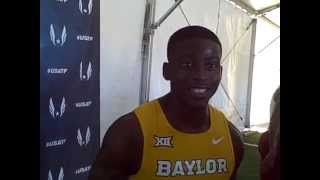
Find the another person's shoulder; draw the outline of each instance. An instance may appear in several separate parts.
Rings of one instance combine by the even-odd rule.
[[[272,99],[277,102],[280,101],[280,86],[279,86],[274,93]]]
[[[270,110],[270,114],[272,117],[273,111],[276,109],[274,108],[279,108],[280,102],[280,87],[278,87],[273,94],[271,99]]]

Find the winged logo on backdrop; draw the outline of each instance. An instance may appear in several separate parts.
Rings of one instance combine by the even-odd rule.
[[[92,75],[92,65],[90,61],[89,64],[87,68],[86,74],[83,73],[83,64],[81,60],[80,67],[80,80],[89,80]]]
[[[63,115],[65,111],[66,106],[65,97],[62,98],[62,101],[60,106],[60,110],[58,112],[56,109],[53,102],[52,98],[50,96],[49,103],[49,111],[51,115],[54,119],[60,117],[60,119]]]
[[[57,180],[63,180],[64,176],[63,168],[61,166],[60,170],[59,175]],[[53,177],[50,169],[48,175],[48,180],[53,180]]]
[[[50,36],[51,42],[52,42],[54,46],[61,47],[65,44],[67,35],[66,28],[66,27],[64,24],[63,27],[62,32],[60,37],[58,39],[56,36],[57,32],[56,34],[53,24],[50,24]]]
[[[85,140],[83,138],[80,130],[78,127],[77,136],[78,143],[81,147],[83,146],[87,146],[90,140],[91,133],[90,132],[90,127],[88,126],[86,131],[86,135]]]
[[[86,15],[90,15],[91,14],[93,5],[92,0],[89,0],[87,7],[88,8],[83,8],[83,2],[82,1],[84,0],[79,0],[79,9],[81,14]]]

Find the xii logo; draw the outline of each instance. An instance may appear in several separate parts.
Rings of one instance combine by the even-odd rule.
[[[162,137],[158,136],[154,136],[154,147],[171,147],[172,149],[173,145],[173,136],[166,136]]]
[[[64,176],[63,168],[61,166],[60,170],[59,175],[57,180],[63,180]],[[48,175],[48,180],[53,180],[52,174],[50,169]]]

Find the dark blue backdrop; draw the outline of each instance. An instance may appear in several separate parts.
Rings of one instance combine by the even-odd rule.
[[[99,25],[100,21],[99,16],[99,0],[40,0],[40,7],[40,105],[40,128],[41,133],[40,140],[40,159],[41,163],[40,176],[42,180],[87,180],[88,172],[99,148],[100,138],[100,128],[99,124],[100,120],[99,83],[99,73],[100,69],[99,64]]]

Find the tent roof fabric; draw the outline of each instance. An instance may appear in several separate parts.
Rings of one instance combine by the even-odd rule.
[[[257,15],[262,15],[264,19],[270,21],[277,26],[280,27],[280,0],[234,0],[226,0],[232,2],[244,9],[250,14]]]
[[[280,0],[262,0],[264,1],[260,0],[238,0],[244,3],[252,8],[257,11],[267,8],[280,3]]]

